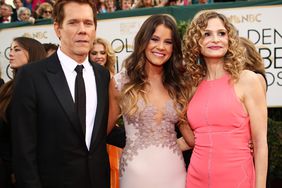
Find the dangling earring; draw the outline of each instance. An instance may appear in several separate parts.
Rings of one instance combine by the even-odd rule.
[[[197,64],[200,65],[201,64],[201,60],[199,56],[197,59]]]

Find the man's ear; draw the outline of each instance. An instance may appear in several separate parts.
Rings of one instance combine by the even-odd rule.
[[[54,22],[53,27],[54,25],[54,29],[56,34],[59,39],[61,38],[60,33],[60,27],[58,23],[56,22]]]

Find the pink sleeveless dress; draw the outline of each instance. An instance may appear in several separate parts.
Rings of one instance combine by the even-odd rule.
[[[248,143],[251,138],[249,117],[244,110],[241,102],[235,93],[234,86],[229,81],[230,76],[226,74],[219,79],[210,81],[204,80],[200,83],[196,92],[189,104],[187,114],[189,123],[195,134],[195,145],[188,170],[186,184],[186,188],[254,188],[255,176],[253,160]]]

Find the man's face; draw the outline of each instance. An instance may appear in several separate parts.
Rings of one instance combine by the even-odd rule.
[[[11,16],[12,12],[12,11],[11,7],[5,5],[1,5],[1,16],[6,17],[7,17]]]
[[[16,9],[21,8],[19,7],[23,7],[23,4],[21,0],[14,0],[13,2],[14,4]]]
[[[61,42],[60,48],[64,53],[78,62],[84,61],[89,52],[91,48],[96,35],[96,30],[93,16],[93,12],[91,6],[87,4],[80,4],[73,2],[69,2],[64,7],[64,14],[65,16],[61,26],[55,22],[54,27],[55,31]]]

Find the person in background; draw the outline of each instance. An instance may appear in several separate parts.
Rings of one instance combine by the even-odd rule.
[[[18,20],[18,9],[21,7],[23,7],[23,3],[22,0],[13,0],[13,5],[14,3],[15,8],[13,8],[13,12],[12,16],[13,20],[19,21]]]
[[[192,0],[192,4],[199,4],[203,5],[208,4],[213,2],[213,0]]]
[[[0,23],[9,23],[17,21],[17,19],[12,17],[13,12],[12,7],[11,5],[5,3],[1,5],[1,10]]]
[[[13,172],[12,168],[11,155],[12,155],[11,150],[11,126],[10,121],[8,116],[11,100],[14,84],[14,79],[10,80],[1,87],[0,88],[0,188],[11,188],[13,183],[12,180],[12,172]],[[11,45],[10,50],[9,59],[10,57],[10,67],[13,71],[14,75],[16,75],[19,68],[26,64],[38,61],[46,57],[46,53],[44,48],[42,44],[38,41],[34,39],[30,38],[23,37],[19,37],[14,39]]]
[[[133,4],[133,0],[120,0],[120,4],[121,10],[130,10],[131,9]]]
[[[43,43],[43,45],[47,53],[47,57],[51,56],[53,53],[57,51],[58,47],[58,45],[51,43]]]
[[[177,4],[177,0],[168,0],[165,4],[164,6],[176,6]]]
[[[133,8],[151,8],[155,6],[155,4],[153,0],[137,0],[136,5],[135,3]]]
[[[25,0],[31,4],[32,12],[36,11],[38,7],[42,4],[46,2],[46,0]]]
[[[267,91],[267,82],[265,74],[265,69],[263,60],[260,54],[257,50],[253,42],[248,39],[244,37],[240,37],[240,43],[243,47],[244,49],[244,53],[246,57],[246,61],[244,65],[245,65],[245,69],[250,70],[256,73],[261,83],[263,90],[263,91]]]
[[[50,3],[53,7],[54,5],[56,0],[47,0],[46,2]]]
[[[175,124],[181,124],[186,122],[182,114],[188,99],[188,89],[185,74],[185,69],[182,62],[181,39],[174,19],[167,15],[151,15],[143,24],[135,37],[133,53],[124,61],[124,68],[112,78],[110,85],[110,106],[108,132],[111,130],[119,116],[122,115],[126,132],[126,144],[121,156],[120,169],[120,188],[153,188],[157,187],[168,188],[181,188],[185,187],[186,172],[182,153],[177,143],[177,139],[175,129]]]
[[[109,71],[100,65],[89,61],[88,55],[96,35],[97,17],[97,10],[93,0],[57,0],[53,8],[54,30],[60,41],[60,45],[56,53],[39,62],[22,67],[16,75],[14,91],[11,103],[11,111],[10,116],[12,128],[13,158],[15,174],[19,188],[35,188],[44,187],[61,188],[110,188],[110,168],[106,145],[109,101],[109,96],[108,92],[110,77]]]
[[[106,13],[107,11],[107,9],[106,0],[97,0],[97,9],[98,13]]]
[[[32,1],[34,0],[23,0],[22,3],[23,1],[23,6],[29,8],[33,13],[32,6]]]
[[[107,13],[115,12],[117,8],[116,7],[116,1],[114,0],[105,0],[106,7],[107,11],[106,9]]]
[[[201,188],[212,187],[221,188],[244,187],[249,188],[254,187],[258,188],[266,187],[267,161],[268,156],[267,141],[267,110],[265,93],[262,89],[260,81],[258,77],[254,72],[244,69],[245,56],[243,55],[243,50],[239,43],[239,37],[236,29],[223,14],[218,13],[215,11],[201,11],[193,19],[186,32],[183,45],[184,61],[187,67],[187,73],[191,75],[194,94],[189,102],[187,113],[188,121],[195,135],[195,144],[188,169],[186,188]],[[249,143],[252,139],[254,152],[250,153]]]
[[[17,10],[18,20],[18,21],[25,22],[29,22],[33,24],[35,21],[35,20],[32,16],[31,18],[31,13],[30,9],[29,9],[25,7],[21,7]]]
[[[113,77],[115,73],[115,69],[116,57],[115,53],[108,41],[102,38],[96,38],[93,43],[93,47],[90,51],[90,55],[89,56],[92,61],[101,65],[105,67],[110,71],[111,77]],[[119,168],[119,160],[121,153],[122,149],[118,147],[108,144],[107,147],[108,152],[110,161],[111,175],[111,188],[119,188],[119,172],[118,174]],[[119,125],[115,125],[115,129],[123,129],[123,127],[119,127]]]
[[[46,2],[42,3],[38,6],[38,7],[35,12],[36,12],[36,19],[51,19],[52,17],[53,7],[50,3]]]
[[[110,71],[111,77],[114,76],[115,72],[115,70],[116,56],[114,51],[109,43],[109,42],[102,38],[96,38],[93,43],[93,46],[91,50],[90,51],[90,59],[94,62],[99,64],[105,67]]]

